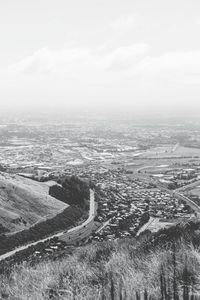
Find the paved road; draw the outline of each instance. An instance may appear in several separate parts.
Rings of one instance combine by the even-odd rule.
[[[108,225],[109,225],[112,219],[111,217],[110,219],[103,223],[103,225],[94,233],[98,233],[102,230]]]
[[[17,253],[26,249],[31,246],[34,246],[42,242],[42,243],[56,237],[60,237],[66,233],[66,232],[70,232],[72,235],[73,237],[73,233],[87,225],[87,224],[91,222],[91,221],[95,216],[95,206],[94,195],[94,191],[90,189],[90,205],[89,216],[87,220],[83,223],[67,231],[63,231],[52,235],[46,238],[39,240],[35,242],[32,242],[23,246],[21,246],[0,256],[0,261],[1,261]]]
[[[137,232],[136,236],[139,236],[141,232],[142,232],[148,229],[149,226],[154,222],[155,218],[151,217],[150,217],[149,221],[141,227],[139,231]]]
[[[190,191],[192,188],[196,188],[195,187],[200,185],[200,180],[198,180],[194,182],[186,185],[180,188],[176,189],[176,191],[181,192],[181,191],[185,191],[189,189]]]
[[[86,227],[87,227],[88,223],[89,225],[91,221],[93,221],[96,215],[95,203],[94,198],[94,191],[92,190],[90,190],[90,203],[89,216],[87,220],[83,223],[80,225],[73,228],[62,233],[62,235],[69,234],[67,235],[75,233]]]
[[[174,192],[173,194],[174,196],[179,198],[186,202],[198,215],[199,217],[200,213],[200,207],[196,204],[198,203],[196,203],[184,195],[178,192]]]
[[[200,215],[200,206],[196,203],[190,199],[186,196],[181,193],[177,190],[170,190],[167,188],[159,184],[156,185],[160,188],[160,189],[165,191],[175,197],[184,201],[196,212],[199,217]]]
[[[179,146],[179,143],[178,143],[172,148],[171,152],[175,152]]]

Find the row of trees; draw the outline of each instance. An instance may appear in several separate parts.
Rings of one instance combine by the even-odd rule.
[[[49,192],[49,194],[57,199],[66,203],[70,205],[77,205],[81,207],[85,207],[89,199],[90,195],[89,187],[89,183],[86,182],[80,179],[76,176],[64,176],[60,178],[59,177],[58,182],[61,185],[55,185],[50,187]]]
[[[18,232],[15,234],[10,236],[2,235],[0,238],[0,254],[3,254],[15,248],[33,241],[37,241],[58,231],[64,230],[69,228],[75,226],[80,218],[84,216],[84,212],[81,208],[74,206],[70,206],[60,213],[51,219],[38,223],[32,227],[28,229]]]
[[[13,235],[9,236],[4,235],[6,232],[3,226],[0,225],[0,254],[6,253],[6,252],[19,246],[25,244],[29,242],[36,241],[54,233],[74,226],[78,220],[86,214],[85,208],[88,207],[88,201],[90,194],[89,188],[89,184],[75,176],[63,176],[58,179],[58,183],[61,185],[55,185],[50,187],[49,194],[54,197],[72,206],[67,208],[62,212],[57,215],[51,219],[48,219],[35,225],[28,229],[19,232]]]

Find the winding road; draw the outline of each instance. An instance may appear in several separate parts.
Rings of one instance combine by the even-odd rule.
[[[94,196],[94,192],[91,188],[90,191],[90,206],[88,219],[80,225],[66,231],[66,230],[52,235],[43,239],[33,242],[27,244],[19,247],[2,255],[0,255],[0,261],[4,260],[4,259],[8,258],[13,255],[30,247],[33,246],[37,245],[37,244],[45,242],[53,238],[57,237],[61,237],[65,235],[66,234],[70,234],[72,238],[74,234],[81,229],[86,227],[92,220],[94,220],[96,214]]]

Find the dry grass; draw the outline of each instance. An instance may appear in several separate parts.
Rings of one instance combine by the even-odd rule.
[[[78,250],[74,255],[60,261],[54,262],[44,262],[32,267],[28,264],[24,264],[20,266],[16,266],[8,277],[2,276],[0,285],[1,299],[22,300],[58,299],[81,300],[99,300],[138,299],[139,295],[143,295],[147,296],[151,295],[152,299],[162,299],[162,292],[161,279],[164,280],[168,293],[173,293],[174,265],[174,253],[166,250],[159,250],[147,254],[135,251],[134,246],[126,242],[119,245],[116,241],[112,243],[107,243],[91,245]],[[184,278],[183,274],[186,267],[188,274],[192,274],[188,282],[188,288],[190,292],[196,293],[200,286],[200,251],[191,246],[181,245],[183,246],[175,251],[175,266],[177,290],[182,300]]]

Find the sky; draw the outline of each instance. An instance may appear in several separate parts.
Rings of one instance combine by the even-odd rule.
[[[0,55],[0,109],[60,110],[119,111],[176,114],[200,113],[200,0],[192,0],[81,0],[0,0],[0,36],[1,40]]]

